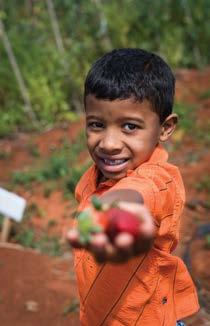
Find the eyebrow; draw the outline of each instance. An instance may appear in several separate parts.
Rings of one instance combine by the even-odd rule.
[[[137,122],[141,124],[145,124],[145,121],[140,118],[136,117],[126,116],[128,117],[122,117],[118,120],[121,121],[123,122],[124,121],[130,121]]]
[[[101,117],[94,115],[86,115],[86,118],[89,119],[101,119]]]
[[[117,120],[122,121],[135,121],[141,123],[145,123],[145,121],[140,118],[136,117],[127,116],[125,117],[121,117]],[[89,119],[103,119],[103,116],[93,115],[86,115],[86,118]]]

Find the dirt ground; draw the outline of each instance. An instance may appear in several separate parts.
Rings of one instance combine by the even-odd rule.
[[[196,107],[193,123],[197,128],[198,132],[195,136],[192,124],[183,129],[179,128],[167,147],[170,153],[170,160],[179,166],[185,183],[187,198],[182,220],[180,243],[175,253],[184,259],[197,286],[201,308],[200,312],[186,321],[187,325],[210,325],[210,242],[209,238],[210,230],[210,196],[209,192],[210,182],[209,176],[210,168],[209,138],[210,114],[210,68],[204,71],[188,70],[180,70],[176,72],[177,79],[176,96],[177,100],[188,104],[189,110]],[[78,310],[78,302],[71,250],[67,250],[59,257],[50,257],[35,250],[24,248],[16,244],[10,238],[10,244],[0,244],[0,326],[44,326],[48,325],[57,326],[69,325],[74,326],[79,325]],[[34,157],[29,150],[29,144],[33,141],[43,157],[47,157],[53,149],[59,147],[61,138],[66,137],[73,141],[83,126],[83,121],[58,127],[41,134],[18,134],[7,139],[0,140],[0,152],[8,153],[8,159],[0,158],[0,176],[1,186],[7,188],[10,177],[11,171],[23,169],[27,166],[33,166]],[[71,215],[75,208],[75,203],[64,199],[59,189],[54,190],[47,199],[43,194],[43,186],[39,184],[33,185],[33,192],[22,187],[17,191],[27,199],[28,204],[34,202],[45,211],[45,217],[41,218],[35,214],[30,221],[30,226],[36,230],[59,236],[62,242],[63,232],[72,225]],[[87,154],[83,153],[78,161],[82,164],[86,160]],[[56,223],[50,222],[51,228],[48,222],[56,219]]]

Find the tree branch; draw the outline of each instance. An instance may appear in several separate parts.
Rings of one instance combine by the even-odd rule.
[[[9,39],[5,30],[4,25],[1,19],[0,20],[0,36],[2,39],[4,47],[8,57],[19,87],[24,103],[24,107],[23,107],[25,112],[31,120],[32,121],[34,125],[38,126],[38,122],[35,115],[34,111],[33,111],[28,91],[25,84],[24,80],[22,76],[18,65],[10,43]]]

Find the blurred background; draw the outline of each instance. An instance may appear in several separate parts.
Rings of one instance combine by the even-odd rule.
[[[180,117],[179,127],[167,146],[171,161],[180,167],[186,187],[187,199],[181,226],[181,242],[175,253],[184,259],[197,286],[201,307],[199,314],[187,320],[187,325],[210,325],[209,313],[210,309],[210,221],[209,217],[210,203],[210,171],[209,167],[210,121],[210,0],[204,0],[118,0],[112,1],[106,0],[0,0],[0,186],[27,199],[27,206],[23,219],[20,223],[13,222],[8,242],[0,244],[0,285],[3,291],[0,297],[0,325],[79,325],[78,316],[78,304],[72,260],[72,254],[64,240],[64,233],[72,225],[76,210],[74,195],[75,186],[79,179],[91,162],[85,147],[83,115],[83,82],[90,65],[100,56],[114,48],[129,47],[138,47],[155,52],[164,58],[172,67],[176,76],[176,96],[174,110]],[[6,218],[0,214],[0,226]]]

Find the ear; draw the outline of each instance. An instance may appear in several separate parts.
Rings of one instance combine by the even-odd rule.
[[[161,131],[160,135],[159,140],[163,142],[167,141],[173,133],[176,127],[178,121],[178,117],[177,114],[173,113],[174,114],[171,114],[166,118],[161,127]]]

